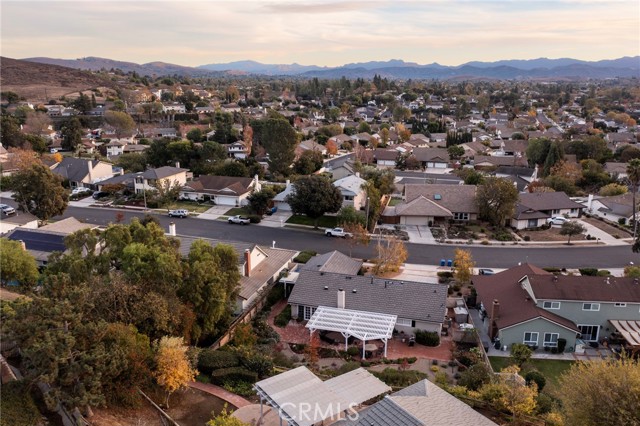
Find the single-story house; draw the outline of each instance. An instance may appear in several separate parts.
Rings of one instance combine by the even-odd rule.
[[[633,193],[626,193],[621,195],[604,197],[589,195],[586,207],[588,212],[595,215],[606,219],[613,222],[617,222],[623,220],[628,224],[633,218]],[[636,197],[636,212],[640,212],[640,195]]]
[[[99,182],[114,176],[114,173],[112,164],[97,160],[92,160],[70,157],[64,157],[60,163],[55,164],[52,168],[52,172],[60,176],[67,180],[72,188],[79,188],[84,187],[96,190]]]
[[[185,199],[196,200],[213,200],[217,205],[240,206],[247,204],[247,199],[253,191],[260,191],[261,187],[256,174],[255,178],[223,176],[203,175],[185,184],[180,191],[180,197]]]
[[[418,329],[440,333],[446,312],[447,286],[442,284],[394,280],[368,276],[354,275],[308,270],[301,270],[288,301],[291,306],[292,317],[308,321],[319,306],[354,310],[393,315],[397,315],[396,329],[412,335]]]
[[[323,155],[326,155],[327,151],[325,146],[318,143],[314,139],[309,139],[300,142],[296,149],[296,151],[301,153],[305,151],[315,151],[319,152]]]
[[[358,210],[363,210],[366,206],[366,198],[367,200],[366,192],[363,188],[367,181],[361,178],[357,172],[355,173],[357,174],[348,176],[333,182],[333,185],[339,189],[343,197],[343,206],[351,206]]]
[[[522,229],[539,227],[546,223],[546,219],[555,216],[566,216],[575,218],[581,216],[584,206],[572,200],[563,192],[538,192],[534,193],[521,193],[519,199],[514,215],[510,221],[510,226],[516,229]]]
[[[492,168],[500,166],[514,166],[527,167],[528,165],[527,160],[525,155],[519,156],[497,156],[499,155],[490,156],[476,155],[473,160],[473,164],[475,169],[481,169]]]
[[[640,286],[637,279],[620,277],[575,276],[555,275],[529,264],[524,264],[493,275],[474,276],[472,282],[477,291],[482,322],[474,325],[482,332],[486,332],[493,341],[499,340],[499,345],[508,349],[515,343],[522,343],[534,348],[557,348],[559,339],[566,339],[566,351],[572,352],[587,343],[600,343],[614,334],[618,322],[638,321],[638,314],[640,307]]]
[[[611,176],[618,179],[625,179],[628,177],[627,172],[628,163],[614,162],[606,162],[604,165],[604,170]]]
[[[420,163],[423,168],[436,168],[443,169],[448,167],[450,161],[450,157],[447,149],[441,148],[416,148],[413,150],[413,154]]]
[[[388,168],[386,167],[395,168],[396,166],[396,161],[400,153],[400,152],[395,149],[386,149],[378,148],[373,151],[373,160],[377,165],[378,168]]]
[[[363,262],[350,257],[338,251],[334,250],[334,251],[314,256],[304,264],[300,266],[300,270],[308,270],[324,272],[338,273],[350,275],[357,275],[361,268],[362,268]]]

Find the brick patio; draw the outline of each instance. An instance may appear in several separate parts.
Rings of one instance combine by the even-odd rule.
[[[429,347],[417,344],[411,348],[406,341],[403,343],[400,336],[396,336],[388,342],[387,355],[387,359],[394,359],[408,357],[412,357],[432,359],[447,361],[451,359],[451,350],[453,346],[451,336],[442,336],[439,347]],[[274,305],[267,319],[268,322],[280,336],[282,342],[296,344],[309,344],[310,336],[309,330],[305,326],[306,322],[298,322],[293,320],[284,328],[275,326],[274,322],[274,318],[287,306],[287,302],[283,300]],[[333,349],[344,350],[344,345],[333,345],[319,340],[319,346]],[[384,349],[383,341],[377,340],[369,343],[375,343],[379,349]],[[375,356],[367,359],[380,359],[382,356]]]

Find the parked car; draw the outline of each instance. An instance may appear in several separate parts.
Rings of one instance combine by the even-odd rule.
[[[478,272],[479,272],[479,275],[494,275],[495,273],[496,272],[492,269],[486,268],[480,268]]]
[[[0,211],[6,215],[11,215],[16,213],[16,209],[6,204],[0,204]]]
[[[80,195],[84,194],[88,195],[92,190],[88,188],[84,187],[77,187],[72,190],[71,195]]]
[[[277,212],[278,209],[277,206],[273,206],[275,207],[272,207],[268,210],[266,214],[269,216],[270,216]]]
[[[177,209],[175,210],[171,210],[168,212],[168,216],[171,217],[177,217],[184,218],[188,217],[189,213],[189,211],[185,209]]]
[[[228,223],[232,224],[236,224],[247,225],[251,222],[249,218],[238,215],[227,218],[228,219]]]
[[[570,220],[562,216],[554,216],[552,217],[547,219],[547,223],[553,225],[562,225],[567,222],[570,222]]]
[[[352,237],[352,233],[345,232],[343,228],[335,228],[331,229],[327,229],[325,232],[325,236],[339,237],[343,238]]]
[[[104,191],[97,191],[93,193],[92,197],[97,200],[101,198],[105,198],[105,197],[109,196],[109,193]]]
[[[459,330],[463,331],[468,330],[474,329],[475,328],[472,324],[468,323],[461,323],[463,324],[459,324]]]

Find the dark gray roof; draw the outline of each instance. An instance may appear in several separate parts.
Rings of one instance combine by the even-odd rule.
[[[396,315],[401,318],[438,323],[442,323],[446,310],[445,305],[447,294],[447,286],[442,284],[385,279],[368,276],[351,275],[303,270],[300,273],[289,299],[289,303],[311,306],[318,306],[337,307],[337,293],[339,289],[344,289],[346,293],[346,309],[382,313]]]
[[[89,173],[89,162],[91,162],[93,167],[97,166],[100,161],[98,160],[89,160],[71,157],[64,157],[62,161],[53,168],[52,172],[59,175],[68,180],[74,182],[82,181]]]
[[[161,179],[178,174],[179,173],[188,171],[188,169],[179,168],[175,167],[167,166],[163,166],[163,167],[152,169],[147,170],[141,174],[145,179]]]
[[[122,175],[117,175],[113,177],[99,182],[99,185],[102,186],[110,184],[122,184],[133,187],[134,183],[135,173],[126,173]]]
[[[349,257],[338,251],[333,251],[321,255],[317,255],[313,257],[305,264],[301,266],[300,270],[307,270],[338,273],[353,275],[356,275],[362,266],[363,262]]]
[[[347,419],[334,423],[335,426],[426,426],[426,425],[399,406],[389,397],[385,398],[373,405],[359,412],[358,418],[353,420]]]
[[[542,211],[560,209],[583,209],[584,206],[572,200],[563,192],[538,192],[534,193],[520,193],[519,204],[533,209]]]
[[[56,234],[45,232],[40,232],[36,230],[31,230],[19,228],[14,230],[8,235],[8,239],[16,241],[22,241],[25,243],[27,250],[31,250],[45,252],[53,252],[55,251],[64,252],[66,249],[64,242],[65,235],[61,234]]]

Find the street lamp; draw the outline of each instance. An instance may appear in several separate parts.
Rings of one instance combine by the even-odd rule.
[[[368,233],[368,225],[369,217],[369,213],[370,197],[367,197],[366,210],[366,230]]]

